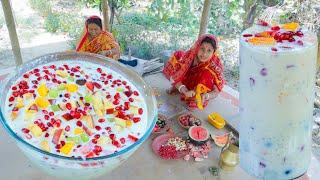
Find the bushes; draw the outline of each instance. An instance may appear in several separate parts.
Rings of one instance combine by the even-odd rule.
[[[60,27],[60,19],[58,14],[54,13],[49,13],[46,19],[45,18],[44,26],[47,31],[53,33],[57,32]]]
[[[49,15],[51,12],[52,14],[52,7],[49,1],[47,0],[29,0],[29,2],[32,8],[38,10],[40,14],[40,15],[45,17]]]

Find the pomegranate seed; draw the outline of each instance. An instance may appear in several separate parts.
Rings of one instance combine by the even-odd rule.
[[[113,78],[111,74],[107,76],[108,79],[112,79]]]
[[[96,134],[94,137],[95,139],[99,139],[100,138],[100,134]]]
[[[66,108],[69,110],[73,109],[72,108],[71,103],[66,103]]]
[[[68,93],[67,92],[64,96],[64,97],[69,98],[70,98],[70,94]]]
[[[101,68],[97,68],[97,72],[102,73],[102,69]]]
[[[138,112],[140,115],[143,114],[143,110],[144,109],[140,108],[139,107]]]
[[[68,124],[65,128],[65,131],[68,131],[66,132],[70,131],[70,126]]]
[[[110,139],[114,140],[115,138],[115,134],[111,134],[109,135]]]
[[[81,121],[77,121],[76,124],[77,126],[81,127],[82,126],[82,122]]]
[[[112,143],[114,146],[119,147],[120,147],[120,143],[118,141],[114,140],[113,139]]]
[[[95,145],[94,148],[94,150],[98,152],[102,152],[102,147],[97,145]]]
[[[15,86],[14,85],[11,89],[15,91],[16,89],[17,91],[17,87]]]
[[[298,40],[297,43],[298,45],[303,46],[303,42],[300,40]]]
[[[120,138],[120,142],[123,144],[125,144],[125,138]]]
[[[46,138],[49,137],[49,133],[46,133],[45,136]]]
[[[135,100],[133,98],[129,98],[129,101],[132,102]]]
[[[140,121],[142,119],[139,117],[134,117],[133,120],[134,123],[136,123]]]
[[[45,120],[49,120],[49,115],[46,115],[44,116]]]
[[[50,112],[49,115],[50,116],[54,116],[54,112]]]
[[[15,98],[12,96],[9,98],[9,102],[13,102]]]
[[[60,142],[63,147],[65,145],[65,141],[62,141]]]
[[[98,131],[102,130],[101,129],[101,127],[99,126],[95,126],[95,129]]]
[[[34,68],[34,73],[38,73],[40,71],[37,67],[35,70]]]
[[[102,118],[97,121],[101,123],[105,122],[105,119]]]
[[[250,34],[243,34],[243,37],[252,37],[254,35]]]
[[[278,26],[275,26],[271,27],[271,30],[275,31],[279,31],[280,29],[280,27]]]
[[[23,76],[24,78],[28,78],[30,76],[28,74],[24,74]]]
[[[28,133],[30,132],[29,129],[25,128],[22,128],[22,132],[27,134]]]
[[[92,139],[92,143],[97,144],[97,139]]]
[[[114,105],[118,105],[120,103],[119,99],[115,99],[113,102]]]
[[[276,52],[277,50],[278,52],[277,48],[272,47],[271,50]]]
[[[107,131],[111,131],[111,127],[107,127],[105,128]]]
[[[136,96],[138,96],[140,94],[136,91],[135,91],[132,93]]]

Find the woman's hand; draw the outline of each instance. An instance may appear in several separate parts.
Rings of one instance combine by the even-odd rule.
[[[105,51],[101,51],[98,53],[104,56],[107,56],[111,54],[112,54],[112,50],[103,50]]]
[[[194,97],[196,93],[194,92],[196,91],[190,90],[183,93],[187,98],[189,98]]]

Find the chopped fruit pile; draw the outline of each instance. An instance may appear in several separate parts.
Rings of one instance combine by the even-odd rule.
[[[200,126],[201,124],[201,120],[192,115],[193,114],[188,113],[186,114],[182,114],[184,115],[179,116],[178,120],[180,125],[185,128],[188,128],[192,126]]]
[[[7,96],[6,108],[8,123],[15,132],[31,144],[45,151],[64,156],[83,157],[89,158],[111,154],[124,148],[129,146],[139,140],[146,130],[146,113],[143,111],[146,107],[144,100],[136,88],[119,74],[105,67],[101,67],[92,63],[81,63],[82,67],[78,66],[79,62],[69,62],[67,63],[60,63],[43,65],[31,70],[27,72],[13,84]]]
[[[278,45],[279,48],[284,49],[292,49],[294,45],[295,46],[303,46],[303,40],[304,34],[298,23],[289,23],[281,25],[272,26],[267,23],[267,22],[260,20],[259,20],[257,24],[259,26],[265,30],[261,32],[261,28],[260,30],[259,28],[260,32],[248,33],[247,32],[242,35],[248,43],[258,46],[259,45],[269,46],[273,46]],[[279,50],[275,46],[270,49],[275,52]],[[284,44],[282,43],[287,42]]]

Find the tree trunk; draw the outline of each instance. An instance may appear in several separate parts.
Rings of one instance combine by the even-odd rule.
[[[254,22],[254,19],[256,15],[257,6],[258,4],[257,5],[257,0],[245,0],[244,5],[245,12],[244,23],[243,29],[247,29],[247,28],[252,26]]]
[[[112,0],[112,3],[108,4],[110,5],[110,12],[111,10],[110,15],[110,22],[109,20],[110,24],[110,30],[112,30],[113,23],[114,23],[115,12],[116,8],[115,10],[115,3],[117,3]]]
[[[102,7],[103,19],[104,28],[106,31],[110,31],[109,16],[109,9],[108,0],[102,0],[101,3],[102,3]]]
[[[15,21],[14,19],[12,10],[11,5],[9,0],[2,0],[2,5],[6,23],[9,33],[11,44],[13,52],[15,58],[15,62],[16,66],[22,64],[22,60],[21,51],[17,34],[15,25]]]
[[[203,35],[202,34],[206,33],[208,24],[209,17],[211,6],[211,0],[205,0],[204,3],[203,9],[202,12],[200,25],[199,36]]]

